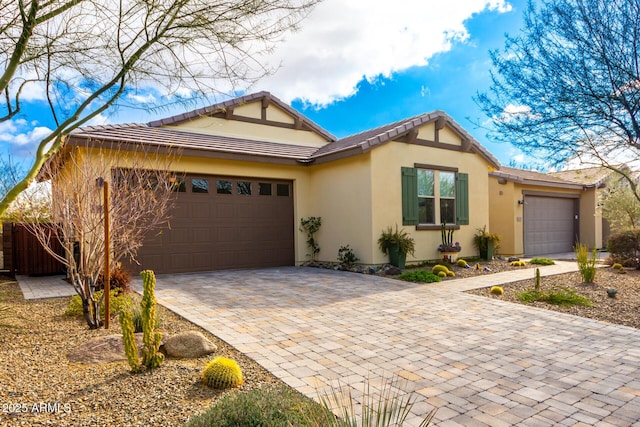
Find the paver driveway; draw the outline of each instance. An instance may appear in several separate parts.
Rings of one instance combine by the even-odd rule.
[[[417,285],[376,277],[315,269],[289,268],[158,276],[157,297],[160,303],[215,334],[252,358],[293,387],[312,397],[316,397],[316,388],[326,385],[349,384],[360,390],[367,377],[374,385],[380,378],[396,374],[408,379],[408,389],[416,392],[419,398],[411,422],[415,423],[434,406],[438,408],[435,424],[440,426],[575,425],[640,425],[640,330],[465,294],[445,285]]]

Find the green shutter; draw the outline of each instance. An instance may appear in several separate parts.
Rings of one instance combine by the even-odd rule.
[[[417,179],[417,170],[414,168],[402,167],[401,171],[402,175],[402,207],[403,225],[418,225],[418,202]]]
[[[469,202],[468,179],[468,174],[464,173],[456,173],[456,204],[457,224],[462,225],[469,225]]]

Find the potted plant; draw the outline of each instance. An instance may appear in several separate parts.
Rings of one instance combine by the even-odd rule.
[[[481,229],[477,229],[477,233],[474,235],[473,242],[475,247],[479,250],[480,258],[490,261],[493,259],[495,249],[496,249],[501,239],[500,235],[494,233],[490,233],[486,231],[486,225]]]
[[[390,259],[390,264],[402,269],[405,267],[407,253],[413,255],[415,250],[415,241],[404,229],[399,230],[396,223],[395,232],[390,226],[385,229],[378,240],[378,244],[381,251],[386,255],[388,254]]]
[[[441,235],[442,243],[439,245],[438,250],[441,254],[443,256],[443,260],[447,262],[452,263],[456,261],[458,254],[462,249],[458,241],[453,244],[453,238],[454,230],[455,229],[451,228],[447,230],[445,221],[441,225]]]

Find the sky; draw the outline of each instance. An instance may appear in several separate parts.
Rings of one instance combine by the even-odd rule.
[[[288,35],[267,60],[271,66],[280,65],[275,73],[261,80],[253,87],[246,89],[246,93],[262,90],[269,91],[339,138],[434,110],[443,110],[480,142],[504,165],[529,163],[529,159],[509,144],[495,143],[488,139],[482,126],[488,119],[472,99],[479,92],[486,92],[491,87],[489,50],[504,48],[505,33],[516,35],[522,25],[522,15],[527,0],[396,0],[392,2],[376,0],[323,0],[302,23],[299,31]],[[35,151],[34,143],[49,132],[53,124],[40,121],[38,111],[46,107],[42,99],[24,99],[24,114],[0,125],[0,152],[10,152],[15,159],[28,161]],[[111,123],[146,122],[180,113],[189,108],[181,107],[152,113],[124,108],[102,115],[96,123]]]

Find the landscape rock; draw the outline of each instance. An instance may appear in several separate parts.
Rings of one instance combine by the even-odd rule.
[[[98,364],[115,362],[127,359],[124,349],[122,334],[116,335],[107,335],[92,339],[74,349],[67,354],[67,358],[70,362],[90,364]],[[142,333],[136,333],[135,335],[139,350],[143,347],[143,342]]]
[[[186,331],[171,336],[167,336],[164,340],[163,348],[167,356],[175,358],[196,358],[213,353],[217,350],[217,346],[204,336],[201,332],[195,331]]]

